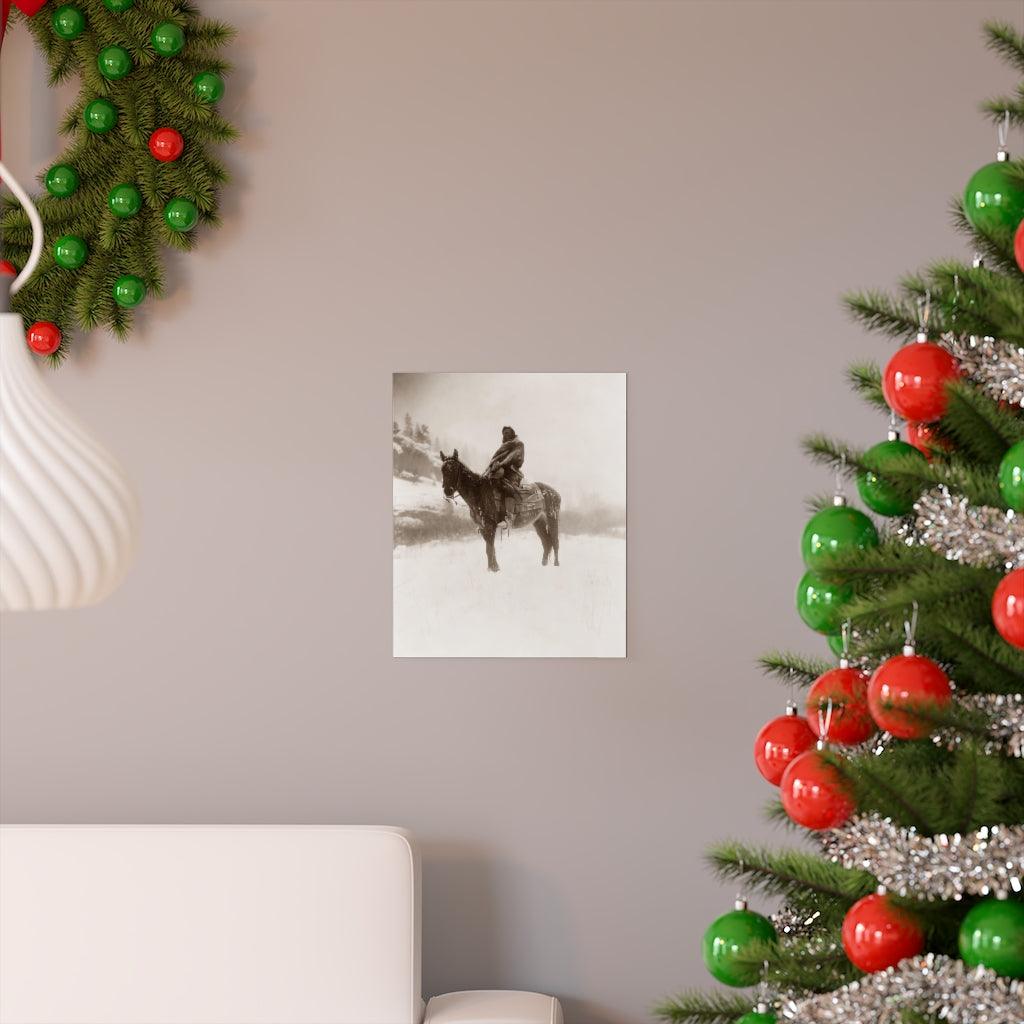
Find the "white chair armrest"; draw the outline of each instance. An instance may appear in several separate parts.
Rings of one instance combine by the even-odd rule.
[[[451,993],[434,997],[428,1001],[424,1024],[563,1024],[562,1008],[556,998],[535,993],[510,991],[486,990]]]

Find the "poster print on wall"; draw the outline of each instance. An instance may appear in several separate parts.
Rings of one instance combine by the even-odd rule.
[[[395,373],[393,379],[393,652],[402,657],[626,657],[626,374],[615,373]]]

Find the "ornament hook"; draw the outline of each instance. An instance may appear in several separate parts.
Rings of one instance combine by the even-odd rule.
[[[887,434],[888,441],[894,441],[899,440],[900,435],[897,418],[895,411],[890,410],[889,423]]]
[[[844,483],[847,461],[846,452],[840,454],[840,460],[835,469],[835,486],[833,500],[834,506],[843,506],[847,504],[845,493]]]
[[[928,288],[923,296],[917,299],[917,303],[919,319],[919,335],[925,335],[926,337],[931,314],[931,292]]]
[[[741,884],[734,901],[734,908],[737,910],[746,910],[748,905],[746,898],[745,898]],[[740,876],[740,881],[742,884],[742,877],[745,870],[743,857],[740,852],[737,856],[738,872]]]
[[[914,653],[916,632],[918,622],[919,606],[917,601],[912,602],[912,609],[910,618],[904,621],[905,637],[905,641],[904,654],[910,654]]]
[[[997,123],[997,136],[998,146],[997,155],[1001,155],[1004,160],[1008,154],[1007,146],[1010,126],[1010,110],[1004,110],[1002,120]]]
[[[820,739],[827,744],[830,727],[833,715],[833,699],[828,697],[824,711],[819,705],[818,713],[819,735]]]

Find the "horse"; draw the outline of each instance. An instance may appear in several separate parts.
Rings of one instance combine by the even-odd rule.
[[[442,464],[442,487],[445,498],[452,500],[456,493],[463,498],[485,542],[488,568],[492,572],[500,571],[495,552],[494,542],[499,520],[493,496],[493,483],[461,462],[456,448],[449,456],[441,452]],[[553,566],[559,566],[559,518],[561,498],[558,492],[544,483],[536,482],[530,486],[535,489],[541,501],[517,508],[510,525],[513,529],[533,524],[543,546],[541,566],[547,566],[553,554]]]

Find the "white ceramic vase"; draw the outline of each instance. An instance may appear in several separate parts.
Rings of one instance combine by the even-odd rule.
[[[29,351],[21,318],[14,313],[0,313],[0,608],[7,610],[39,610],[78,607],[99,601],[118,585],[131,561],[138,527],[137,503],[122,469],[45,384],[34,356]]]

